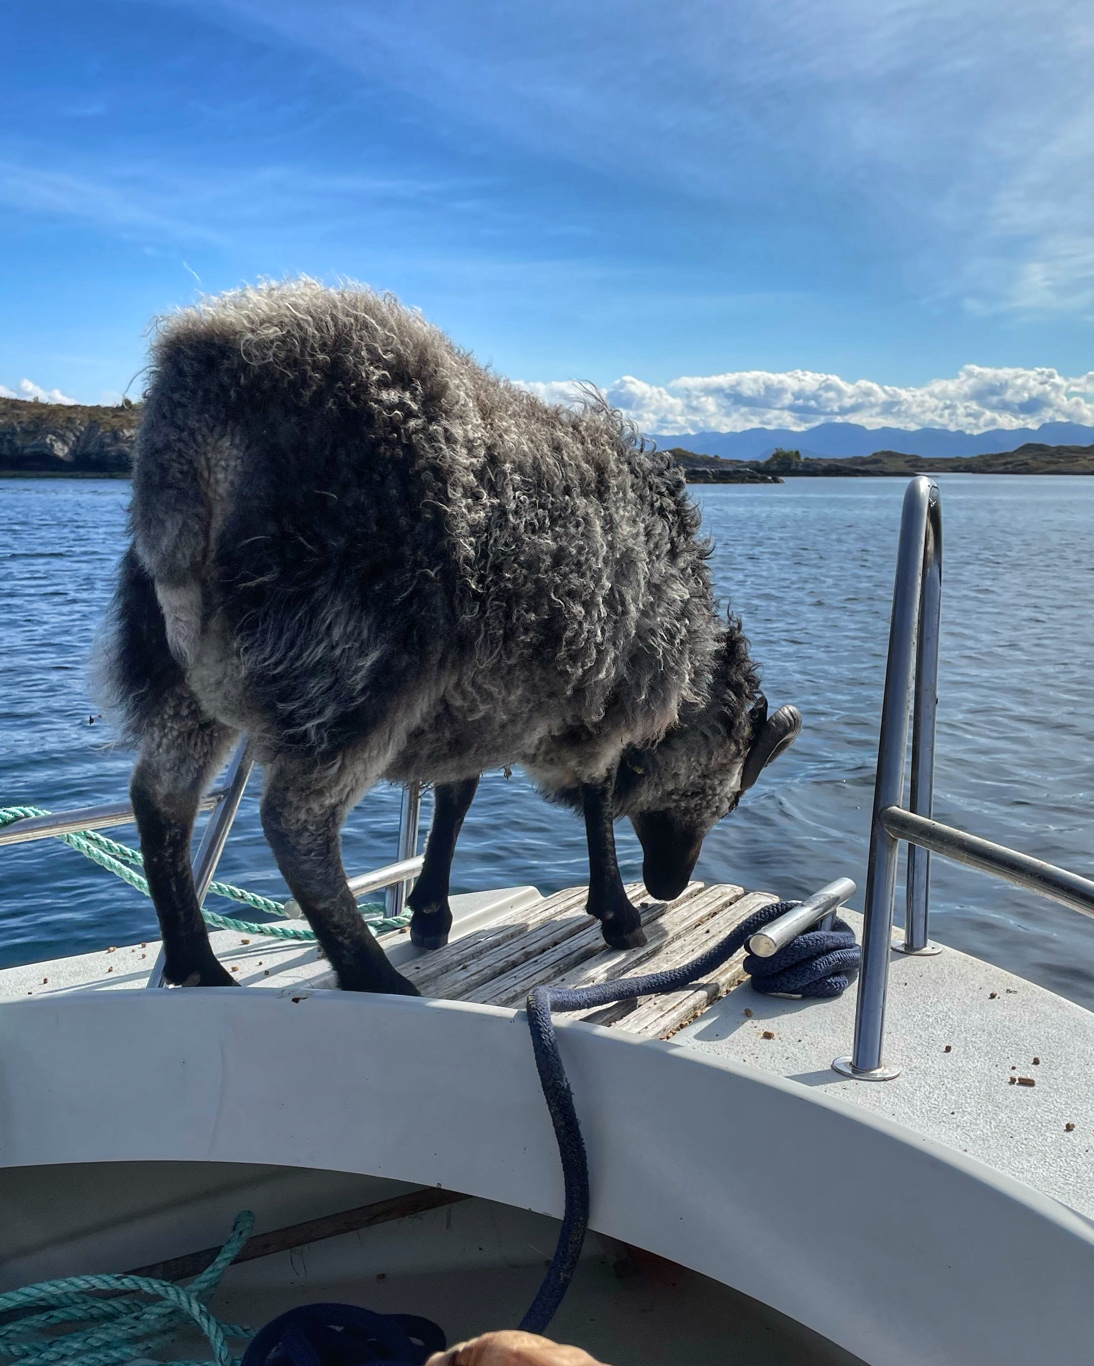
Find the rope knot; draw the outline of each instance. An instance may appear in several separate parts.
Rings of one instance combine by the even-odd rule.
[[[753,988],[764,994],[828,999],[840,995],[857,975],[861,959],[861,950],[851,926],[837,917],[830,929],[808,931],[799,935],[789,944],[768,958],[748,953],[743,962],[744,971],[749,974]],[[767,913],[763,925],[802,903],[791,901],[778,903],[763,910]],[[753,916],[749,922],[749,936],[762,926],[752,926]]]

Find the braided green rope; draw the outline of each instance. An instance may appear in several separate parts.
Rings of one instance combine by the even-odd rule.
[[[146,896],[150,896],[147,879],[134,869],[144,866],[140,852],[94,831],[84,831],[54,836],[93,862],[122,879]],[[203,907],[202,916],[210,927],[291,940],[314,942],[316,937],[312,929],[276,923],[250,922],[220,915]],[[272,899],[228,883],[213,881],[208,888],[209,893],[245,904],[261,912],[284,917],[285,905]],[[361,909],[365,921],[375,932],[380,934],[405,927],[409,922],[409,915],[387,917],[378,903],[367,903]],[[0,827],[21,819],[51,815],[48,810],[30,806],[0,807]]]
[[[185,1289],[169,1281],[133,1275],[82,1275],[43,1282],[0,1295],[0,1359],[7,1358],[29,1366],[124,1366],[170,1344],[179,1330],[189,1321],[203,1332],[213,1351],[212,1361],[180,1363],[176,1366],[240,1366],[229,1346],[229,1338],[251,1338],[253,1331],[243,1326],[221,1323],[205,1304],[217,1288],[224,1273],[250,1235],[255,1219],[249,1210],[236,1215],[231,1235],[211,1264]],[[68,1333],[56,1334],[57,1327],[88,1324]],[[137,1296],[152,1297],[154,1303],[146,1303]]]

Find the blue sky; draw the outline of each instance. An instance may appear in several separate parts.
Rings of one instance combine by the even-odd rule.
[[[1063,417],[1094,422],[1094,28],[1089,3],[972,0],[537,0],[144,0],[116,3],[7,0],[0,45],[0,392],[29,393],[37,386],[85,401],[138,392],[149,317],[259,276],[351,277],[397,292],[502,371],[555,393],[573,377],[601,383],[652,427],[802,425],[834,416],[901,425],[1021,424]]]

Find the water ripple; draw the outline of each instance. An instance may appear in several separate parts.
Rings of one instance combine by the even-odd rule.
[[[796,481],[780,487],[707,488],[696,491],[716,547],[713,565],[720,592],[743,617],[773,705],[793,700],[806,715],[803,737],[705,844],[699,875],[797,896],[845,872],[862,884],[903,480]],[[943,482],[946,552],[936,814],[1092,877],[1094,674],[1091,668],[1094,598],[1094,479],[946,476]],[[125,792],[131,758],[115,749],[91,699],[87,663],[124,537],[128,485],[114,482],[8,480],[3,482],[5,591],[0,602],[0,801],[57,807],[115,799]],[[8,965],[154,934],[154,917],[143,897],[53,843],[0,850],[0,904],[5,918],[0,964]],[[940,940],[983,956],[1094,1008],[1094,924],[975,873],[935,860],[932,933]],[[579,822],[542,802],[522,777],[487,774],[462,836],[455,872],[456,889],[532,882],[547,892],[585,879],[585,850]],[[399,794],[380,788],[351,815],[344,839],[347,865],[355,871],[393,857]],[[248,794],[222,866],[224,876],[275,896],[286,893],[258,828],[256,791]],[[637,877],[641,855],[629,828],[619,828],[624,876]]]

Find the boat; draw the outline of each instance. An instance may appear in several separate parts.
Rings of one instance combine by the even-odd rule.
[[[860,914],[854,882],[844,877],[784,911],[750,942],[761,958],[838,912],[863,940],[857,987],[824,1001],[760,994],[737,954],[684,989],[557,1019],[557,1037],[585,1143],[591,1191],[590,1235],[551,1334],[618,1366],[725,1361],[833,1366],[1016,1366],[1090,1359],[1094,1332],[1094,1013],[999,968],[929,939],[930,856],[948,857],[1094,916],[1093,882],[934,820],[932,806],[942,573],[941,493],[922,476],[908,485],[901,524],[869,859]],[[610,951],[583,910],[583,887],[543,896],[533,885],[456,896],[450,946],[424,955],[398,925],[406,890],[418,867],[418,792],[406,790],[396,861],[351,882],[359,897],[388,889],[386,952],[424,993],[418,998],[339,993],[313,942],[221,927],[211,937],[239,988],[165,989],[153,941],[0,971],[0,1293],[60,1277],[131,1272],[180,1283],[208,1266],[242,1209],[254,1213],[254,1233],[221,1279],[211,1306],[219,1318],[258,1325],[304,1302],[335,1300],[434,1318],[453,1340],[517,1324],[550,1261],[565,1203],[563,1171],[533,1058],[524,1005],[531,988],[607,982],[684,963],[777,898],[777,892],[695,883],[667,906],[635,887],[650,942],[638,952]],[[213,811],[194,863],[200,893],[209,888],[250,768],[244,747],[206,804]],[[0,830],[0,845],[122,825],[133,813],[122,804],[14,820]],[[909,848],[905,926],[894,931],[898,852]],[[155,1360],[192,1358],[202,1340],[184,1331]]]

